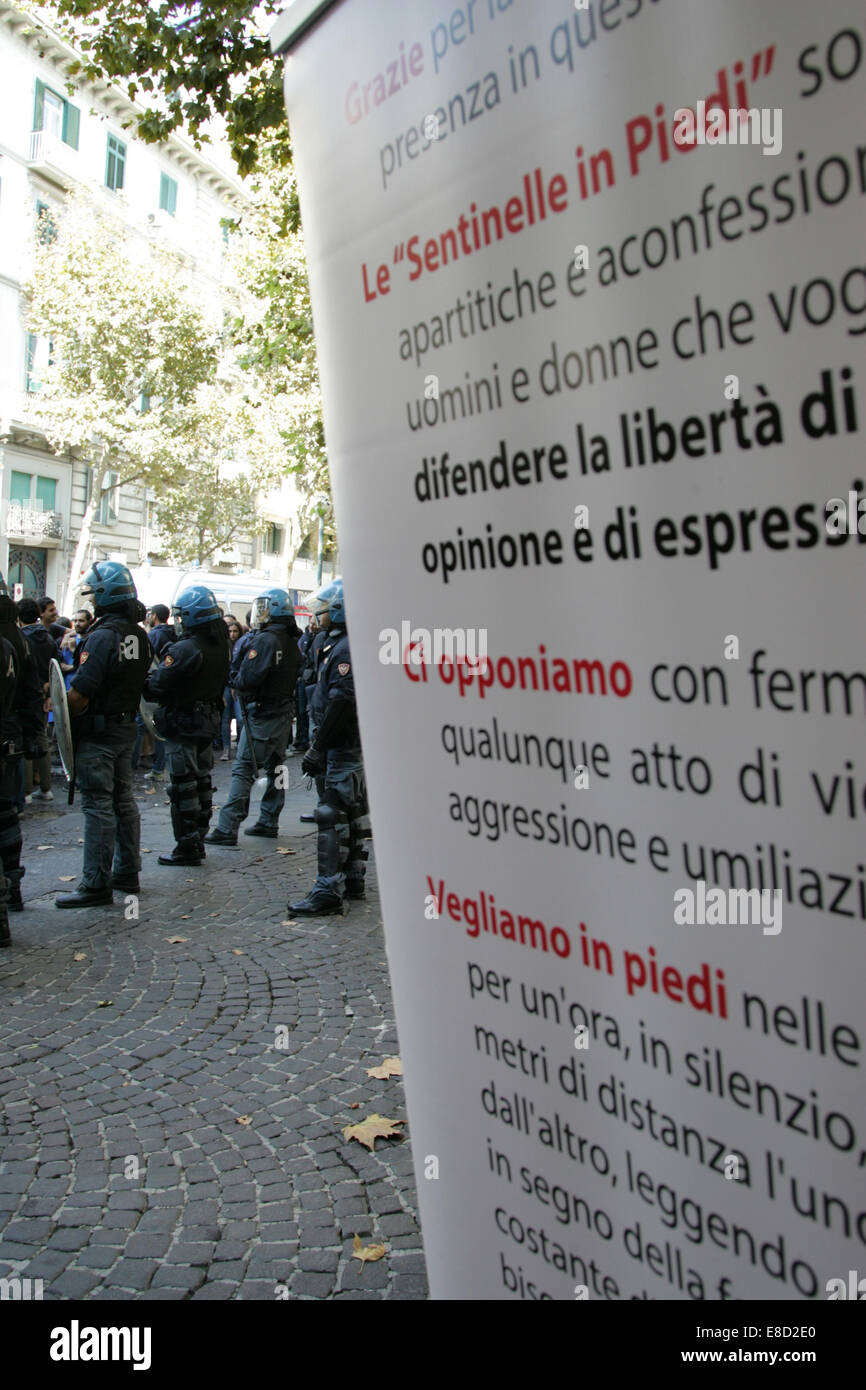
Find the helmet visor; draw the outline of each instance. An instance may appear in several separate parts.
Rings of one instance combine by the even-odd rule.
[[[252,606],[250,623],[251,629],[258,630],[266,625],[270,618],[270,599],[266,596],[262,596],[255,599]]]

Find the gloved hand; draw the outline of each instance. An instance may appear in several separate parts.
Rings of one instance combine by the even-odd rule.
[[[326,753],[321,751],[313,744],[305,753],[301,766],[302,774],[313,777],[321,773],[325,768],[327,759]]]

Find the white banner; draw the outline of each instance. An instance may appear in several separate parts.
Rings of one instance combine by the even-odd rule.
[[[344,0],[286,58],[286,100],[300,188],[364,750],[427,1259],[434,1296],[463,1298],[791,1300],[851,1297],[849,1271],[866,1270],[866,1137],[862,1077],[862,946],[866,920],[866,831],[863,390],[866,28],[861,4],[695,0],[463,0]]]

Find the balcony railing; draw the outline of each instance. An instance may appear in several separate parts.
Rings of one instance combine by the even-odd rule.
[[[46,131],[32,131],[30,139],[29,163],[31,167],[37,170],[52,181],[66,188],[70,188],[76,179],[75,151],[59,137]]]
[[[10,537],[47,540],[61,540],[63,536],[63,519],[61,513],[53,510],[40,510],[14,503],[10,503],[7,510],[6,527],[7,533]]]

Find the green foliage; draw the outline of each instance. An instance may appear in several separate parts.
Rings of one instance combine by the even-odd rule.
[[[259,390],[258,404],[264,415],[271,414],[277,419],[286,454],[284,468],[292,476],[298,495],[298,514],[291,538],[296,552],[320,514],[324,515],[327,544],[335,541],[312,314],[302,235],[298,225],[295,173],[272,153],[263,155],[258,169],[248,182],[249,203],[241,218],[233,223],[229,240],[229,264],[239,289],[229,332],[240,368],[254,374]]]
[[[109,457],[125,480],[160,478],[164,468],[166,443],[191,429],[196,391],[215,374],[218,359],[217,342],[187,293],[179,260],[129,234],[119,220],[94,206],[83,194],[70,198],[54,239],[36,241],[32,280],[27,290],[29,332],[51,339],[51,361],[41,376],[42,388],[32,401],[32,412],[43,420],[54,448],[74,447],[94,461]],[[150,398],[150,409],[142,413],[142,397]]]
[[[119,473],[119,487],[133,483],[152,488],[156,494],[157,528],[169,554],[182,563],[195,559],[203,563],[232,541],[260,533],[265,524],[258,498],[280,488],[284,477],[308,467],[314,480],[325,455],[317,448],[321,430],[311,338],[296,385],[304,383],[309,397],[295,399],[283,364],[257,371],[253,361],[237,361],[246,321],[237,301],[237,334],[209,325],[187,288],[188,271],[182,261],[79,193],[70,197],[53,241],[36,238],[33,275],[28,290],[28,331],[51,341],[51,356],[29,405],[58,453],[73,448],[92,466],[93,488],[72,570],[77,576],[86,555],[93,520],[109,470]],[[252,236],[240,238],[252,256]]]
[[[130,99],[156,94],[161,100],[138,118],[138,136],[156,142],[183,127],[196,142],[208,138],[206,127],[214,118],[221,118],[238,170],[245,175],[256,166],[263,146],[282,163],[290,157],[281,81],[283,64],[271,55],[267,35],[276,15],[284,8],[284,0],[223,0],[219,3],[159,0],[55,0],[45,7],[83,55],[81,66],[69,74],[125,82]]]

